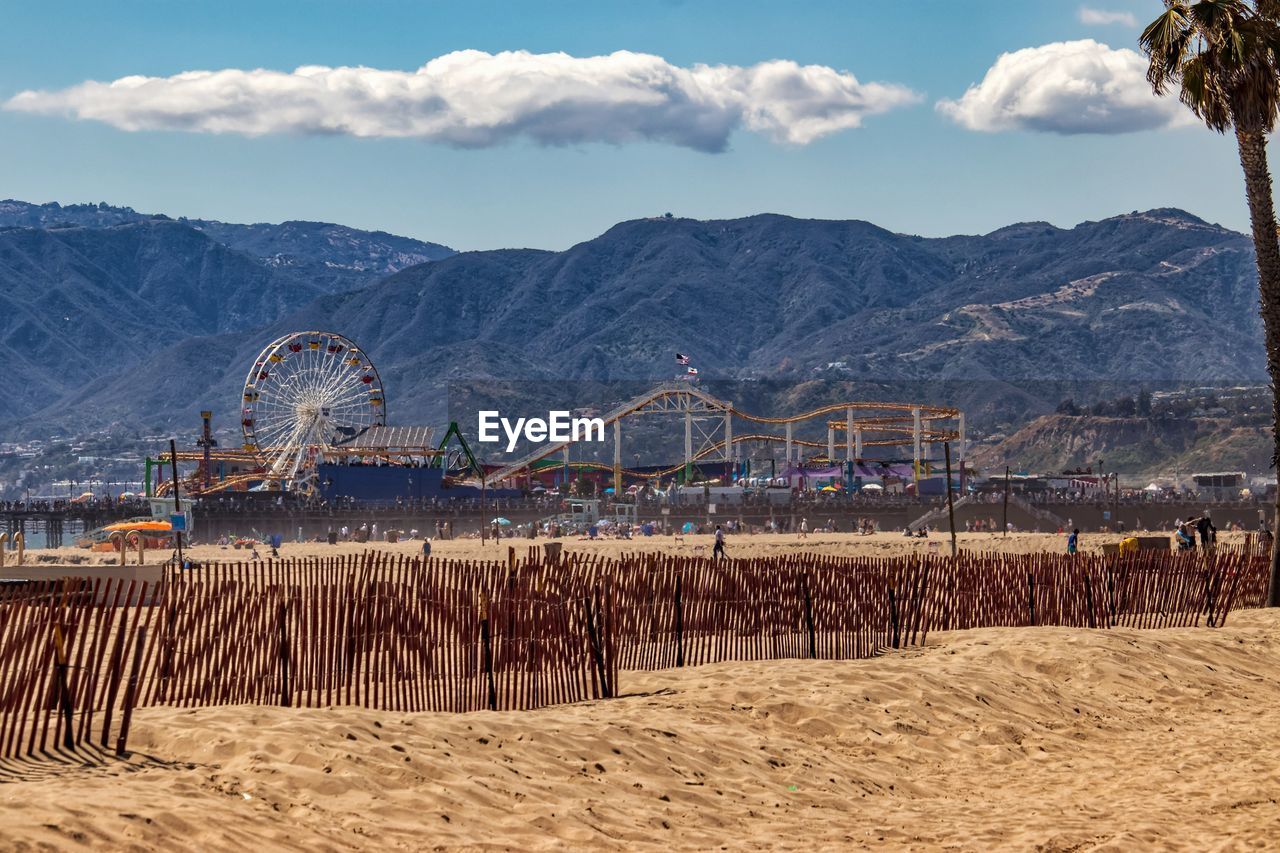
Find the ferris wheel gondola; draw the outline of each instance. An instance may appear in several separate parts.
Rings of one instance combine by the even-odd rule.
[[[262,350],[247,375],[243,390],[242,423],[245,450],[255,453],[268,472],[268,479],[293,484],[305,479],[326,452],[376,426],[385,426],[386,399],[380,376],[368,356],[351,340],[335,332],[307,331],[283,335]]]

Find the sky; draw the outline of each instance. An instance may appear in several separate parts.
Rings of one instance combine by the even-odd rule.
[[[1034,0],[871,2],[867,0],[608,0],[253,2],[61,2],[4,4],[4,50],[0,52],[0,197],[67,203],[103,201],[144,211],[238,222],[321,220],[402,234],[467,250],[509,247],[561,249],[596,236],[620,221],[664,214],[709,219],[776,213],[808,218],[867,220],[895,231],[929,236],[984,233],[1017,221],[1044,220],[1063,227],[1137,210],[1176,206],[1228,227],[1247,230],[1247,212],[1234,141],[1203,128],[1174,99],[1157,100],[1146,86],[1136,36],[1162,8],[1158,0],[1103,0],[1081,4]]]

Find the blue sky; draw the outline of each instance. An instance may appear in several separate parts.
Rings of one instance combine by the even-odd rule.
[[[820,66],[914,92],[914,100],[862,117],[858,127],[826,132],[809,141],[778,141],[790,129],[775,122],[767,132],[736,124],[718,153],[670,140],[590,141],[597,129],[575,129],[588,138],[547,145],[520,131],[464,149],[438,137],[358,136],[285,127],[256,136],[163,129],[122,130],[118,123],[152,120],[127,103],[115,123],[84,115],[99,105],[90,91],[28,110],[0,110],[0,195],[33,201],[105,201],[146,211],[244,222],[318,219],[399,233],[467,249],[524,246],[558,249],[595,236],[618,221],[663,213],[711,219],[774,212],[802,217],[866,219],[893,230],[928,235],[985,232],[1015,221],[1046,220],[1062,226],[1139,209],[1174,205],[1238,230],[1248,225],[1234,142],[1144,105],[1110,105],[1101,124],[1080,125],[1080,104],[1057,101],[1006,126],[993,127],[1007,104],[998,93],[967,112],[969,125],[936,109],[939,99],[959,99],[1007,52],[1090,38],[1113,49],[1135,49],[1138,26],[1082,23],[1081,8],[1131,14],[1142,24],[1161,9],[1157,0],[1102,0],[1092,3],[919,0],[915,2],[720,2],[665,0],[646,2],[224,2],[155,2],[7,4],[0,64],[0,103],[28,89],[52,92],[133,75],[165,78],[185,71],[262,68],[288,73],[300,65],[361,66],[406,73],[454,50],[556,52],[588,58],[622,50],[654,55],[680,70],[700,64],[750,68],[775,59]],[[575,122],[600,121],[605,136],[617,113],[576,112]],[[1050,74],[1042,63],[1016,79],[1041,84]]]

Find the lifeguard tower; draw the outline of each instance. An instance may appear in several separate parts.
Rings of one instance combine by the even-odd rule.
[[[568,500],[567,522],[575,525],[579,524],[589,526],[600,520],[600,501],[596,499],[581,499],[575,498]]]

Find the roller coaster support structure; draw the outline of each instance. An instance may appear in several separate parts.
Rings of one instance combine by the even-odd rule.
[[[959,440],[961,459],[964,453],[963,420],[958,409],[929,405],[877,402],[844,402],[823,406],[810,411],[779,417],[762,416],[736,410],[732,403],[717,399],[692,383],[679,382],[660,385],[610,411],[602,419],[606,427],[612,423],[614,442],[613,476],[615,490],[621,491],[623,475],[652,477],[673,475],[682,470],[685,483],[692,479],[695,462],[708,458],[722,459],[729,467],[738,458],[740,442],[775,441],[785,444],[785,467],[790,467],[798,461],[800,447],[821,447],[819,443],[794,436],[794,424],[812,419],[835,415],[837,419],[829,420],[826,447],[830,464],[836,464],[836,432],[845,431],[845,462],[851,477],[854,464],[862,462],[865,447],[899,447],[910,441],[913,445],[913,460],[918,480],[923,457],[923,445]],[[680,465],[661,472],[630,472],[621,465],[621,418],[649,414],[683,415],[684,425],[684,454]],[[568,471],[570,441],[544,445],[489,476],[489,482],[496,483],[528,470],[533,464],[563,451]],[[734,417],[758,424],[782,426],[786,435],[750,433],[735,436],[732,422]],[[938,423],[959,418],[960,433]],[[716,440],[722,428],[723,438]],[[872,434],[864,439],[864,430]]]
[[[920,476],[920,468],[922,453],[922,434],[921,411],[919,407],[913,407],[911,411],[913,422],[913,464],[914,480],[918,487]]]

